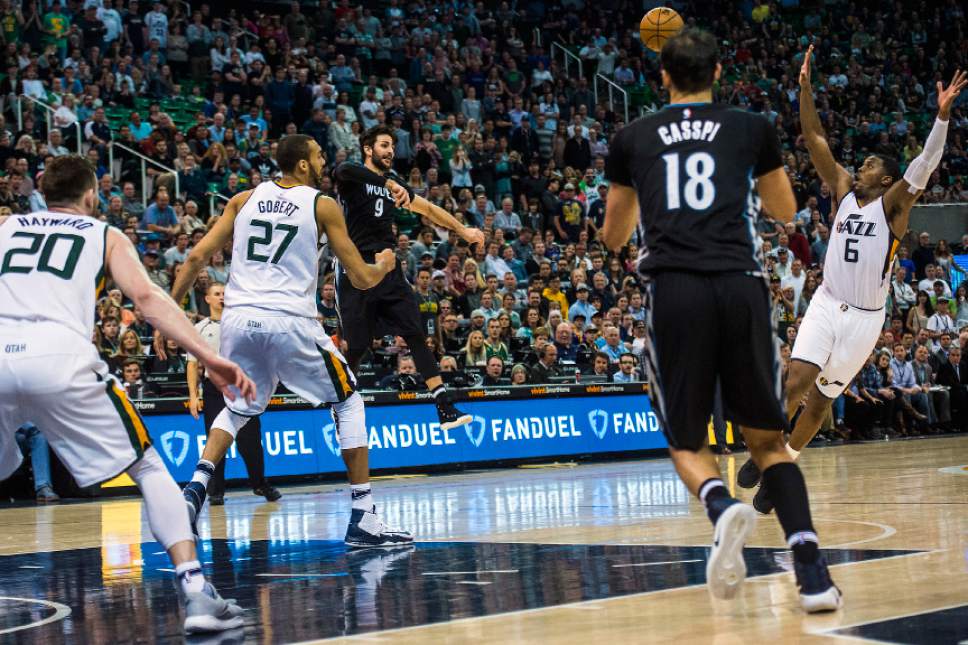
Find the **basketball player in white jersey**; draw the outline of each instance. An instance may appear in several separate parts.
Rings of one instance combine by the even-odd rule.
[[[131,242],[119,231],[92,217],[98,202],[95,170],[79,155],[58,156],[46,167],[41,186],[49,210],[26,215],[0,216],[0,481],[10,476],[22,460],[13,433],[28,419],[41,427],[51,446],[82,489],[127,473],[141,490],[151,532],[167,551],[176,569],[176,587],[186,609],[185,632],[230,630],[242,626],[241,607],[222,599],[202,574],[189,521],[179,490],[151,442],[142,419],[92,344],[95,304],[109,276],[153,325],[195,355],[227,398],[240,404],[255,397],[255,386],[235,363],[217,356],[204,342],[175,303],[149,279]]]
[[[217,223],[194,248],[172,287],[173,298],[182,299],[213,253],[234,239],[230,277],[224,293],[220,354],[239,363],[255,381],[258,393],[255,402],[226,400],[226,408],[216,417],[191,483],[183,491],[194,522],[204,502],[208,481],[240,430],[252,417],[263,413],[280,380],[290,390],[317,406],[330,404],[342,451],[369,446],[362,399],[355,391],[355,379],[343,357],[318,320],[315,300],[318,272],[318,242],[324,233],[332,250],[356,287],[365,290],[379,283],[395,266],[395,255],[390,248],[375,254],[373,265],[365,262],[349,238],[341,209],[334,200],[318,191],[325,162],[319,144],[306,135],[289,135],[280,142],[275,156],[284,177],[279,182],[267,181],[230,199]],[[353,482],[353,510],[345,540],[350,547],[390,546],[411,543],[410,533],[388,529],[376,513],[367,480]]]
[[[800,73],[800,118],[804,139],[812,161],[821,179],[830,186],[839,205],[832,225],[829,244],[823,268],[824,278],[804,317],[793,348],[786,388],[788,417],[793,418],[806,394],[806,401],[786,446],[794,460],[816,434],[833,400],[840,396],[871,354],[884,324],[886,303],[895,251],[908,228],[910,211],[942,158],[951,106],[968,80],[968,75],[958,70],[947,89],[937,82],[939,113],[920,155],[911,162],[902,177],[897,159],[871,154],[853,177],[833,159],[812,96],[810,66],[813,47],[809,46]],[[743,487],[754,487],[760,478],[759,470],[750,459],[741,469],[737,481]],[[762,485],[754,498],[754,507],[763,514],[773,510],[768,491]]]

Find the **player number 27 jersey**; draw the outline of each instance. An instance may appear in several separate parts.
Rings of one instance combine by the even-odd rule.
[[[255,188],[236,216],[230,277],[225,292],[226,309],[243,308],[270,315],[280,314],[314,318],[316,314],[315,298],[318,276],[317,242],[319,237],[315,215],[316,200],[324,196],[317,190],[304,185],[284,187],[274,182],[264,182]]]
[[[11,216],[0,228],[0,327],[7,321],[53,322],[74,331],[88,343],[93,337],[95,305],[105,285],[105,248],[108,225],[91,217],[65,213],[40,211],[31,214]]]

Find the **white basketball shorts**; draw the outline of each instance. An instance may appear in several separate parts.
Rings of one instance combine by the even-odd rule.
[[[280,380],[291,391],[307,400],[314,406],[344,401],[355,390],[355,379],[338,349],[315,318],[261,314],[248,310],[229,309],[224,312],[221,324],[220,355],[239,364],[255,383],[257,389],[256,400],[251,403],[237,397],[235,401],[226,400],[226,405],[231,411],[244,416],[256,416],[264,412]]]
[[[861,369],[874,348],[885,323],[884,309],[873,311],[858,309],[831,297],[821,288],[812,299],[798,332],[790,358],[814,364],[821,369],[816,381],[816,386],[823,395],[832,399],[837,398]]]
[[[54,323],[37,323],[5,325],[0,330],[0,480],[8,478],[23,461],[15,439],[15,431],[26,422],[33,422],[47,439],[51,447],[73,476],[79,486],[85,487],[113,479],[139,460],[150,443],[145,425],[116,378],[110,374],[107,366],[99,357],[92,343],[75,332]]]

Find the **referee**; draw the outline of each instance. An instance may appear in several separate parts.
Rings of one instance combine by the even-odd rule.
[[[637,227],[646,240],[638,259],[638,269],[645,279],[648,304],[650,395],[668,440],[676,471],[692,493],[701,500],[714,527],[714,542],[707,565],[707,581],[714,597],[734,597],[747,572],[741,551],[756,522],[756,511],[733,497],[721,479],[719,467],[707,444],[707,428],[718,380],[727,417],[742,426],[745,440],[769,490],[793,557],[802,608],[808,612],[833,610],[840,606],[840,593],[832,582],[813,527],[804,477],[786,449],[782,433],[787,429],[778,348],[770,316],[770,299],[754,227],[762,206],[779,221],[791,222],[797,206],[783,163],[776,130],[763,116],[712,102],[712,89],[721,72],[717,42],[710,33],[688,28],[667,41],[660,53],[662,82],[671,97],[664,109],[631,122],[614,136],[605,172],[610,184],[602,236],[607,247],[619,251]]]
[[[273,503],[283,495],[264,478],[264,455],[261,440],[261,423],[259,417],[253,417],[237,434],[236,443],[246,465],[249,481],[254,493]],[[224,284],[212,283],[206,291],[205,300],[210,309],[210,316],[197,323],[195,327],[202,337],[214,350],[218,351],[220,340],[220,321],[224,304]],[[212,427],[215,419],[225,406],[222,392],[206,377],[201,388],[206,435]],[[198,419],[199,404],[198,393],[199,365],[195,358],[189,354],[187,364],[187,377],[189,393],[189,407],[193,418]],[[220,459],[208,486],[210,505],[215,506],[224,504],[225,480],[224,476],[226,459]]]

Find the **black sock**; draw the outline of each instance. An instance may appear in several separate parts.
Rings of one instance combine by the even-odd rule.
[[[711,478],[702,483],[699,489],[698,496],[705,507],[709,518],[714,525],[723,511],[735,501],[730,495],[728,490],[720,478]]]
[[[436,403],[441,403],[448,401],[447,394],[447,390],[444,384],[442,383],[430,391]]]
[[[777,463],[762,472],[763,483],[768,489],[770,499],[773,503],[780,523],[784,531],[788,544],[792,548],[795,560],[805,563],[815,562],[819,553],[818,540],[812,523],[806,486],[802,473],[796,464],[792,462]]]

